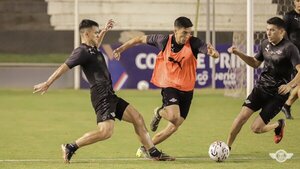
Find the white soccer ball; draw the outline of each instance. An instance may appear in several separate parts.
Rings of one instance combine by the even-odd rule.
[[[148,90],[149,88],[149,83],[147,81],[143,80],[142,80],[138,82],[137,87],[138,90]]]
[[[210,145],[208,153],[210,158],[215,161],[217,162],[221,162],[227,159],[228,158],[230,153],[229,148],[227,144],[221,141],[216,141],[214,142]]]

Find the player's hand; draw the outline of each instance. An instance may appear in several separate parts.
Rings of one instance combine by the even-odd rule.
[[[104,32],[105,31],[111,30],[114,26],[115,22],[111,19],[109,20],[108,20],[104,28]]]
[[[121,57],[121,53],[119,49],[118,48],[114,50],[113,53],[114,58],[119,61],[120,57]]]
[[[35,85],[34,86],[34,92],[32,93],[41,93],[42,96],[45,92],[46,94],[47,89],[48,91],[49,85],[45,82]]]
[[[237,49],[235,46],[231,46],[231,47],[226,50],[230,53],[233,54],[235,54],[233,53],[238,50]]]
[[[285,85],[281,85],[278,89],[278,93],[281,95],[284,95],[288,93],[292,90],[292,87],[290,85],[286,84],[283,84]]]
[[[214,58],[218,58],[219,57],[219,53],[209,42],[207,45],[207,54],[213,57]]]

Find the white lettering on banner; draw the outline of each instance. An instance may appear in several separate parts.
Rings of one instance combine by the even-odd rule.
[[[210,68],[214,67],[211,65],[215,64],[219,64],[220,69],[229,68],[238,68],[245,64],[239,57],[232,54],[233,55],[228,55],[230,54],[226,52],[222,52],[221,54],[220,52],[220,57],[215,59],[214,58],[210,58]]]
[[[202,86],[206,84],[208,79],[208,72],[206,71],[201,72],[203,73],[198,73],[196,79],[196,80],[198,83],[198,84]]]
[[[230,55],[230,54],[226,52],[222,52],[221,54],[220,52],[220,57],[215,59],[210,57],[209,60],[209,66],[211,69],[213,64],[214,64],[221,69],[238,68],[245,64],[240,58],[234,55]],[[153,53],[145,54],[147,53],[140,53],[136,56],[135,61],[136,67],[143,70],[148,69],[154,69],[157,54]],[[205,59],[206,55],[199,53],[197,57],[197,69],[206,69]]]
[[[197,69],[205,69],[206,67],[204,57],[205,59],[205,55],[201,53],[200,52],[197,56]]]
[[[140,69],[146,69],[147,68],[145,62],[144,60],[144,63],[142,63],[142,59],[145,60],[146,56],[146,54],[144,53],[139,53],[136,57],[135,62],[136,66]]]
[[[144,70],[145,69],[154,69],[155,61],[157,55],[154,53],[148,53],[150,54],[143,53],[139,53],[136,57],[135,62],[136,66],[140,69]]]
[[[223,81],[223,84],[226,85],[235,85],[236,83],[236,75],[235,73],[221,72],[220,73],[216,73],[215,76],[215,80]],[[198,73],[196,79],[196,83],[197,81],[198,85],[203,86],[207,84],[208,78],[208,71],[203,71],[202,73]]]
[[[235,59],[230,59],[230,57],[228,53],[221,53],[220,56],[221,56],[220,59],[221,57],[220,62],[220,68],[222,69],[226,67],[227,68],[231,67],[230,66],[230,61]]]
[[[215,80],[219,80],[224,82],[222,83],[225,85],[235,85],[236,83],[236,75],[235,73],[231,73],[225,72],[224,73],[220,72],[221,73],[216,73],[215,76]]]

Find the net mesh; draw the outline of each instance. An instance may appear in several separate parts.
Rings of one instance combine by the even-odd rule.
[[[226,96],[237,97],[245,97],[246,95],[247,80],[246,73],[246,65],[242,65],[239,67],[228,68],[228,73],[234,73],[236,78],[234,82],[226,84],[225,85],[225,91],[224,95]],[[247,44],[246,39],[247,41],[247,35],[246,30],[244,31],[237,31],[233,32],[233,45],[237,47],[238,49],[244,53],[246,53],[247,49],[246,48]],[[283,15],[289,11],[293,9],[293,0],[272,0],[272,4],[277,5],[277,11],[274,11],[273,17],[275,15]],[[254,53],[258,53],[259,47],[262,41],[267,38],[266,34],[264,30],[256,30],[255,22],[253,26],[254,28],[254,36],[253,34],[254,42]],[[263,64],[261,67],[256,69],[254,69],[254,85],[261,72]],[[256,12],[254,9],[254,13]]]
[[[225,83],[225,91],[224,95],[226,96],[235,97],[240,97],[244,95],[245,94],[246,86],[246,65],[242,65],[239,67],[232,67],[228,69],[228,73],[232,73],[235,74],[235,79],[233,79],[231,83]],[[237,31],[233,32],[233,46],[235,46],[238,50],[243,52],[244,54],[246,51],[246,32],[242,31]]]

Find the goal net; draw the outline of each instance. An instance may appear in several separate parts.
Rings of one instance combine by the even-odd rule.
[[[253,52],[254,54],[258,52],[260,44],[263,40],[267,38],[265,31],[265,24],[267,19],[276,15],[280,17],[289,11],[293,9],[293,0],[274,0],[270,1],[263,1],[268,2],[273,6],[274,10],[268,11],[261,11],[262,8],[258,6],[267,5],[269,4],[262,4],[262,1],[255,1],[253,5],[253,21],[254,19],[253,28],[254,29],[253,38],[254,43]],[[246,65],[242,64],[241,66],[236,66],[228,69],[228,73],[234,73],[236,78],[235,77],[235,82],[225,84],[225,91],[223,95],[233,97],[246,97],[247,78],[247,74]],[[233,33],[233,37],[232,41],[233,45],[237,47],[241,51],[246,54],[247,50],[247,41],[246,22],[243,30],[235,31]],[[263,64],[260,68],[254,69],[253,78],[252,77],[254,85],[260,74],[262,69]],[[258,18],[264,15],[264,21]],[[265,15],[270,15],[267,18]],[[261,22],[263,24],[257,24]]]

